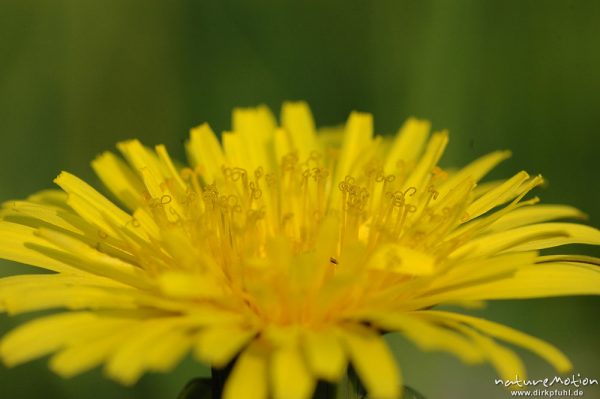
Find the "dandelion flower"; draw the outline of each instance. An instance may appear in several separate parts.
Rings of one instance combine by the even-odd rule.
[[[583,217],[580,211],[565,205],[540,205],[537,198],[525,198],[543,179],[522,171],[507,179],[479,184],[487,173],[510,155],[507,151],[492,152],[453,172],[437,166],[449,139],[445,131],[429,134],[430,124],[424,120],[408,119],[393,139],[374,135],[371,114],[353,112],[344,127],[317,130],[306,103],[288,103],[283,105],[280,126],[266,107],[234,110],[232,131],[223,133],[220,141],[207,124],[194,128],[186,145],[189,167],[173,161],[162,144],[151,150],[135,139],[117,144],[123,158],[106,151],[91,164],[108,191],[109,198],[70,173],[63,172],[54,180],[61,190],[42,191],[24,200],[6,202],[1,212],[0,257],[51,271],[0,279],[0,310],[12,314],[60,308],[60,312],[31,320],[5,335],[0,346],[2,361],[11,366],[50,354],[49,367],[61,376],[70,377],[102,364],[107,375],[125,384],[133,384],[147,371],[168,372],[190,351],[197,360],[219,369],[235,362],[224,388],[223,398],[310,398],[318,380],[339,381],[350,363],[372,398],[397,399],[402,385],[399,368],[381,333],[398,332],[425,350],[447,351],[469,364],[490,362],[504,379],[525,375],[520,358],[500,342],[523,347],[542,357],[562,373],[572,368],[568,359],[550,344],[505,326],[465,314],[431,309],[444,303],[468,307],[486,300],[600,294],[600,275],[595,258],[571,255],[540,255],[539,250],[571,243],[600,244],[600,231],[582,224],[553,221]]]

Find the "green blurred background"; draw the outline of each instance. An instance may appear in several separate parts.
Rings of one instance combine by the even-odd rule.
[[[546,175],[550,185],[536,193],[547,203],[563,202],[575,205],[591,215],[589,223],[600,227],[600,151],[600,1],[315,1],[291,2],[268,0],[242,1],[50,1],[2,0],[0,4],[0,199],[18,198],[52,185],[51,181],[63,168],[95,182],[88,161],[122,139],[138,137],[148,144],[165,143],[177,157],[183,158],[182,144],[189,128],[207,120],[218,132],[228,128],[231,108],[266,103],[277,112],[285,99],[307,99],[320,125],[340,124],[353,109],[373,112],[378,133],[393,133],[406,117],[414,115],[431,120],[435,128],[449,128],[452,139],[444,163],[457,166],[493,149],[512,148],[514,157],[499,169],[504,175],[522,169]],[[475,313],[503,322],[559,345],[572,359],[578,373],[600,379],[598,297],[496,302]],[[65,382],[49,372],[43,360],[8,370],[0,365],[0,398],[174,398],[186,380],[207,370],[188,359],[173,375],[148,375],[135,388],[124,388],[102,377],[98,370]],[[510,395],[493,385],[494,371],[488,366],[469,367],[447,355],[421,352],[399,338],[390,338],[403,369],[405,381],[432,399],[465,398],[505,398]],[[523,354],[533,377],[554,376],[553,370],[532,355]],[[23,319],[1,316],[0,329],[2,333]],[[14,264],[2,262],[0,275],[22,270]],[[572,249],[599,257],[599,249],[580,247]],[[600,389],[588,390],[585,397],[600,397]]]

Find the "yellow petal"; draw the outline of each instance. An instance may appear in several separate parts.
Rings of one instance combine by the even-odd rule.
[[[79,178],[66,172],[62,172],[54,181],[69,194],[68,204],[82,217],[90,223],[104,229],[106,233],[116,236],[116,234],[110,225],[105,220],[105,218],[109,220],[114,224],[118,226],[126,225],[130,221],[131,217]]]
[[[250,155],[248,153],[248,149],[245,145],[240,135],[232,132],[224,132],[221,137],[223,145],[224,153],[228,162],[226,162],[234,167],[239,167],[245,169],[247,173],[251,170],[253,170],[253,166],[257,161],[250,159]]]
[[[486,155],[474,161],[467,166],[461,169],[455,174],[451,175],[438,189],[440,198],[444,198],[452,189],[460,184],[465,180],[469,180],[476,183],[498,164],[509,157],[511,155],[510,151],[497,151]]]
[[[15,312],[15,305],[20,306],[19,304],[30,301],[23,299],[26,295],[33,300],[39,292],[44,292],[50,290],[57,292],[76,286],[85,287],[102,287],[109,288],[122,287],[120,284],[108,279],[93,276],[56,274],[49,274],[33,275],[21,275],[6,277],[0,279],[0,311],[4,311]]]
[[[346,370],[347,360],[346,354],[339,340],[335,334],[327,329],[320,331],[307,331],[304,336],[305,352],[308,363],[312,372],[318,377],[332,382],[337,381]]]
[[[67,204],[67,195],[64,191],[55,189],[48,189],[46,190],[42,190],[38,192],[27,197],[27,201],[28,201],[43,205],[48,205],[62,208],[66,210],[70,210]]]
[[[583,219],[587,216],[577,209],[573,207],[565,205],[551,205],[545,204],[543,205],[534,205],[516,209],[500,218],[489,226],[489,231],[498,232],[536,223],[545,222],[551,220],[569,218]]]
[[[562,245],[575,244],[600,245],[600,230],[586,225],[566,223],[543,223],[535,225],[527,226],[518,229],[519,233],[530,230],[534,231],[538,230],[555,230],[560,231],[566,236],[562,237],[550,237],[534,241],[525,242],[511,249],[515,251],[527,251],[553,247]],[[518,230],[514,228],[512,231]]]
[[[146,366],[148,370],[166,372],[174,368],[183,358],[188,352],[192,344],[192,339],[187,332],[179,329],[175,329],[164,334],[149,347],[146,353]]]
[[[403,191],[411,187],[417,188],[417,192],[422,193],[426,184],[430,178],[432,170],[436,166],[442,155],[448,142],[448,131],[443,131],[433,134],[427,145],[425,151],[417,163],[417,164],[407,180],[403,185]]]
[[[400,389],[401,383],[399,370],[393,357],[383,338],[376,333],[365,328],[359,329],[346,329],[340,330],[340,335],[345,343],[353,365],[361,381],[367,390],[370,397],[381,399],[397,399],[400,394]]]
[[[443,290],[449,287],[463,286],[480,282],[486,282],[491,280],[509,276],[513,274],[518,268],[535,264],[538,257],[537,252],[514,253],[505,253],[489,258],[481,258],[465,259],[455,264],[448,265],[446,270],[440,271],[432,281],[424,288],[428,294],[435,290]]]
[[[270,368],[274,399],[309,399],[312,395],[315,385],[315,381],[313,377],[309,372],[298,348],[294,345],[280,348],[276,350],[272,357]]]
[[[509,230],[488,234],[481,237],[470,240],[467,244],[459,248],[450,255],[454,258],[464,256],[475,257],[497,253],[503,251],[528,251],[570,244],[579,244],[600,245],[600,231],[594,228],[584,225],[568,223],[540,223],[516,228]]]
[[[6,208],[2,209],[2,215],[6,221],[19,225],[27,226],[33,228],[48,227],[54,230],[58,230],[102,251],[109,255],[120,258],[126,261],[134,261],[133,257],[127,252],[124,244],[107,235],[88,223],[76,214],[61,208],[44,204],[40,204],[28,201],[16,201],[5,204]],[[30,245],[33,250],[34,242],[30,242]]]
[[[410,162],[416,160],[420,154],[427,138],[431,126],[429,121],[412,118],[408,118],[395,137],[385,162],[384,171],[386,175],[396,172],[398,161]]]
[[[169,222],[177,222],[183,213],[181,203],[187,189],[184,183],[179,177],[167,153],[158,146],[158,155],[151,150],[145,147],[137,140],[131,140],[131,141],[119,143],[119,147],[141,177],[147,192],[153,201],[161,204],[164,214]],[[172,177],[173,173],[176,177]]]
[[[215,277],[209,274],[201,275],[203,274],[176,272],[168,272],[162,274],[158,279],[159,285],[161,289],[165,294],[178,298],[211,298],[220,297],[225,294],[224,287],[216,281]]]
[[[87,312],[69,312],[36,319],[20,326],[10,332],[4,336],[0,344],[0,353],[5,364],[12,366],[29,361],[55,351],[63,346],[68,339],[77,334],[73,332],[95,320],[95,316],[91,313]]]
[[[203,124],[191,130],[190,139],[186,144],[186,149],[188,158],[192,166],[199,170],[203,178],[208,184],[212,184],[222,173],[221,168],[226,162],[220,143],[215,134],[207,124]]]
[[[79,195],[71,193],[69,196],[68,203],[72,210],[83,219],[97,230],[97,237],[118,238],[118,232],[111,226],[116,225],[124,225],[128,222],[122,222],[112,223],[105,219],[105,217],[102,211],[92,205]]]
[[[434,318],[455,320],[469,325],[476,329],[501,340],[526,348],[547,361],[560,373],[564,373],[572,370],[572,365],[568,358],[554,346],[548,343],[524,333],[506,326],[490,321],[466,315],[442,311],[424,311],[419,313],[426,316],[432,316]]]
[[[103,183],[112,193],[121,202],[130,210],[134,210],[139,207],[143,200],[144,187],[141,181],[134,171],[124,162],[111,152],[106,152],[96,158],[92,163],[92,167]]]
[[[351,175],[353,167],[359,157],[369,146],[372,140],[373,130],[373,124],[372,115],[358,112],[352,112],[348,120],[345,129],[345,134],[339,161],[336,168],[333,184],[337,187],[338,183],[344,180],[347,175]],[[331,195],[331,204],[337,207],[337,201],[340,191],[334,188]]]
[[[91,236],[97,233],[97,229],[95,229],[74,213],[68,211],[63,208],[45,204],[41,204],[29,201],[10,201],[3,204],[0,215],[3,220],[32,227],[38,227],[46,225],[52,225],[76,234],[83,235],[87,234]]]
[[[241,398],[248,399],[267,399],[267,364],[265,354],[255,346],[251,346],[241,354],[234,367],[225,384],[223,394],[223,399],[237,399]]]
[[[165,146],[163,145],[159,145],[155,147],[156,152],[163,167],[168,173],[169,178],[176,183],[176,187],[181,191],[179,192],[185,193],[187,187],[180,175],[179,170],[175,166]]]
[[[468,220],[475,218],[483,214],[491,209],[508,201],[515,197],[523,191],[524,184],[530,177],[526,172],[521,171],[495,188],[489,191],[475,201],[467,208]],[[542,178],[538,178],[540,184]]]
[[[161,319],[148,320],[138,324],[135,332],[119,342],[119,346],[107,361],[105,370],[108,375],[123,384],[130,385],[136,382],[142,374],[152,366],[157,367],[156,359],[153,356],[153,345],[165,338],[172,337],[171,333],[173,328],[176,328],[177,318],[170,319],[165,318]],[[180,349],[174,353],[181,356],[181,348],[176,349]],[[169,361],[168,357],[165,361]]]
[[[405,315],[391,312],[389,313],[378,313],[367,316],[374,324],[388,331],[396,331],[405,336],[417,345],[424,350],[439,350],[448,352],[453,354],[466,363],[478,363],[483,361],[483,357],[475,344],[462,335],[444,327],[429,322],[420,317],[420,311],[410,315]]]
[[[488,360],[494,367],[502,379],[509,380],[516,378],[525,379],[527,378],[525,367],[521,359],[517,356],[515,352],[498,344],[493,340],[486,336],[481,335],[473,329],[456,324],[452,326],[465,334],[471,337],[474,342],[478,345]]]
[[[221,368],[227,365],[248,343],[256,333],[253,329],[236,326],[216,326],[207,328],[199,332],[196,337],[195,348],[195,354],[200,360],[217,368]]]
[[[93,248],[78,239],[69,236],[49,229],[39,229],[38,235],[65,251],[64,259],[66,263],[70,264],[75,267],[90,273],[110,278],[138,288],[148,288],[151,284],[148,280],[144,271],[139,267],[130,264],[118,258],[112,257]],[[73,261],[66,261],[70,257]]]
[[[263,106],[252,108],[240,108],[234,109],[232,117],[233,134],[238,140],[237,145],[241,146],[244,154],[242,160],[244,162],[237,165],[246,169],[248,173],[252,173],[259,168],[268,171],[273,170],[273,159],[268,150],[271,143],[276,124],[275,119],[268,107]],[[227,152],[228,146],[224,141],[224,146]]]
[[[392,272],[418,276],[430,275],[434,273],[435,269],[435,258],[429,254],[404,246],[393,244],[381,245],[368,264],[370,268]]]
[[[238,133],[246,139],[251,140],[258,141],[263,143],[270,138],[275,128],[276,124],[275,118],[269,108],[264,105],[257,106],[259,107],[239,108],[234,109],[232,115],[232,123],[233,131]]]
[[[135,294],[129,290],[105,287],[83,286],[66,286],[62,287],[49,287],[43,290],[37,289],[22,290],[23,296],[5,298],[3,305],[6,311],[12,315],[39,310],[43,310],[57,308],[65,308],[73,310],[88,309],[129,309],[137,307]]]
[[[160,230],[156,222],[150,212],[145,208],[138,208],[134,213],[130,225],[135,228],[139,228],[145,233],[138,234],[138,237],[144,237],[148,236],[154,239],[159,239],[161,235]]]
[[[18,224],[4,221],[0,221],[0,257],[9,260],[26,264],[57,272],[76,274],[82,273],[63,261],[50,257],[39,251],[39,249],[45,248],[51,251],[59,251],[58,247],[50,243],[36,234],[36,229]]]
[[[139,174],[143,171],[145,171],[158,181],[162,182],[167,173],[156,155],[152,150],[146,147],[138,140],[127,140],[129,141],[118,142],[117,147],[135,171]]]
[[[496,180],[481,182],[477,184],[474,188],[472,193],[474,199],[478,199],[490,191],[500,186],[505,180],[499,179],[501,180]]]
[[[319,151],[319,146],[316,137],[316,130],[313,118],[309,106],[304,102],[285,102],[282,107],[281,117],[282,127],[288,131],[293,145],[298,152],[299,159],[302,161],[307,160],[313,151]]]
[[[520,268],[513,276],[500,279],[496,281],[485,283],[480,282],[475,284],[448,290],[422,299],[419,303],[415,302],[414,306],[425,307],[458,299],[463,300],[520,299],[559,296],[582,295],[600,295],[600,273],[596,268],[574,263],[561,263],[557,262],[538,264]]]
[[[534,178],[523,184],[523,188],[519,194],[508,204],[499,208],[498,210],[491,212],[473,220],[469,220],[465,223],[456,227],[446,235],[446,241],[457,240],[460,242],[466,242],[471,240],[475,237],[485,234],[486,229],[497,220],[513,211],[522,207],[530,206],[538,203],[540,198],[534,197],[528,200],[522,201],[523,197],[534,187],[538,184],[539,179]],[[466,221],[470,217],[466,214],[463,214],[461,222]]]
[[[283,129],[279,128],[275,130],[274,137],[274,146],[275,160],[277,164],[281,164],[283,158],[287,155],[291,154],[293,150],[293,144],[290,137],[288,132]]]
[[[165,184],[161,184],[163,183],[162,176],[152,173],[150,169],[146,167],[139,169],[139,173],[145,186],[147,192],[152,199],[159,200],[163,201],[163,197],[168,190],[164,190],[167,188]],[[170,204],[171,202],[172,196],[168,196],[170,198],[164,197]]]
[[[321,147],[326,150],[326,154],[333,157],[337,159],[338,150],[341,148],[343,142],[344,136],[344,126],[331,126],[329,127],[322,127],[318,128],[318,132],[317,139]]]
[[[123,320],[112,320],[113,324],[104,328],[94,325],[96,335],[89,336],[84,340],[69,346],[57,353],[50,359],[49,366],[52,371],[65,378],[69,378],[93,368],[99,365],[112,354],[119,344],[131,334],[134,327],[140,321],[125,319]]]

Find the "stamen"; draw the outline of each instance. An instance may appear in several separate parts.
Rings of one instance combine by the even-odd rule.
[[[412,186],[410,187],[408,187],[404,192],[404,196],[407,196],[412,197],[416,194],[417,190],[416,187]]]
[[[170,203],[171,203],[172,199],[173,198],[169,195],[163,195],[160,199],[160,204],[162,205],[166,205]]]

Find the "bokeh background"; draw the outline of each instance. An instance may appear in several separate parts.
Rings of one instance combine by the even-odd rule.
[[[231,108],[265,103],[277,111],[285,99],[307,99],[320,125],[341,124],[352,109],[373,112],[378,133],[393,133],[408,115],[430,119],[436,129],[449,128],[452,140],[443,163],[457,166],[494,149],[511,148],[515,154],[498,172],[506,175],[521,169],[544,174],[550,184],[537,192],[546,203],[561,202],[573,204],[590,214],[589,224],[600,226],[600,2],[592,1],[321,1],[130,1],[4,0],[0,2],[0,199],[20,198],[48,186],[60,170],[68,170],[97,183],[88,164],[93,157],[123,139],[138,137],[148,144],[165,143],[177,157],[183,158],[182,143],[191,127],[208,120],[217,131],[228,129]],[[492,303],[478,314],[503,322],[556,344],[571,357],[579,374],[600,379],[599,298],[581,297]],[[65,381],[48,372],[44,360],[11,369],[0,366],[0,398],[174,398],[187,379],[208,372],[189,359],[171,375],[148,375],[134,388],[125,388],[103,378],[99,370]],[[405,381],[431,399],[510,397],[493,383],[494,371],[488,366],[469,367],[447,355],[421,352],[398,337],[389,338],[403,368]],[[554,376],[553,370],[538,359],[523,352],[532,377]],[[4,332],[26,317],[12,318],[0,315],[0,332]],[[23,269],[8,262],[1,262],[0,275],[7,275]],[[572,249],[598,256],[598,249],[581,247]],[[585,397],[600,397],[600,389],[588,389]]]

